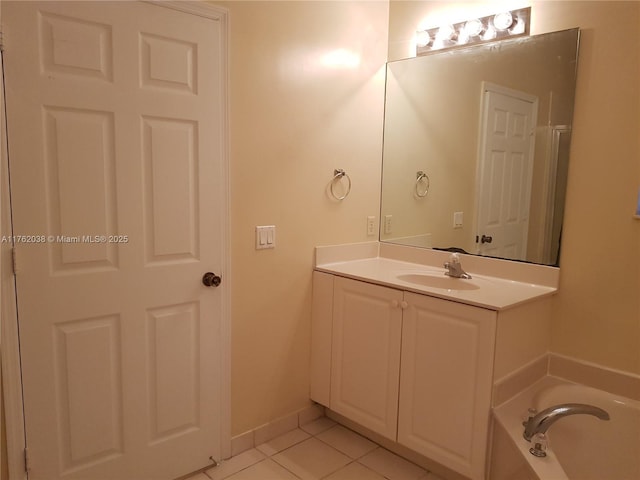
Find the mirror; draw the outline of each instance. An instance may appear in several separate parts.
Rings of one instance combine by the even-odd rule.
[[[388,63],[385,105],[380,241],[463,252],[557,266],[559,259],[576,75],[579,29],[563,31],[438,52]]]

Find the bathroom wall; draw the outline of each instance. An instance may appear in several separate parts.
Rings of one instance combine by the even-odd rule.
[[[404,57],[418,20],[445,8],[484,8],[494,12],[497,2],[458,4],[451,2],[348,2],[257,2],[222,2],[230,10],[231,242],[232,279],[232,431],[235,435],[307,405],[311,275],[314,246],[377,239],[366,235],[366,216],[378,216],[384,89],[384,63],[389,49],[390,59]],[[560,291],[553,302],[552,350],[640,375],[640,221],[631,218],[640,181],[639,48],[640,2],[533,2],[533,34],[573,27],[583,27],[563,250]],[[335,168],[344,168],[352,178],[353,190],[344,202],[331,201],[326,192]],[[254,227],[271,224],[277,226],[276,249],[258,251],[254,250]]]
[[[640,85],[638,81],[640,77],[640,2],[628,2],[564,2],[556,7],[541,2],[541,13],[548,22],[549,28],[561,28],[570,20],[585,29],[581,44],[574,128],[571,148],[567,203],[562,246],[560,292],[554,304],[552,323],[552,351],[640,375],[640,244],[640,221],[633,219],[640,180]]]
[[[390,5],[389,60],[412,56],[414,35],[417,28],[437,26],[445,17],[454,22],[508,8],[532,5],[531,33],[535,34],[576,27],[582,28],[565,219],[562,242],[560,288],[551,305],[551,351],[633,374],[640,374],[640,237],[640,221],[632,218],[640,184],[640,91],[638,81],[640,77],[640,2],[591,1],[473,2],[392,1]]]
[[[308,405],[311,284],[314,246],[378,239],[366,235],[366,216],[378,216],[381,165],[384,82],[388,28],[388,2],[243,2],[221,3],[230,10],[230,119],[232,315],[232,432],[233,436]],[[353,184],[351,194],[341,203],[329,198],[327,189],[335,168],[343,168],[350,176]],[[276,225],[276,249],[255,251],[255,230],[256,225]]]

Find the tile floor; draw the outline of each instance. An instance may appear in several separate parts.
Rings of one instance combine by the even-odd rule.
[[[313,421],[236,456],[207,471],[188,478],[187,480],[320,480],[444,480],[439,477],[396,455],[354,432],[325,417]]]

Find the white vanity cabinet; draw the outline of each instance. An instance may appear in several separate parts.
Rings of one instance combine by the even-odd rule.
[[[355,422],[472,479],[484,479],[487,436],[489,421],[496,319],[495,311],[315,271],[314,278],[312,333],[311,398]]]
[[[403,291],[339,277],[334,277],[333,302],[330,406],[332,410],[392,440],[396,439],[402,327],[402,311],[400,307],[403,297]]]
[[[497,312],[414,293],[404,292],[404,301],[407,306],[403,311],[401,369],[397,442],[447,467],[473,479],[484,478],[490,409],[496,321]]]

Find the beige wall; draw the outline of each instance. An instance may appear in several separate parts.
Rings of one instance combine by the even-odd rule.
[[[640,182],[640,97],[638,80],[640,76],[640,2],[580,1],[532,1],[532,34],[577,27],[582,29],[566,209],[562,247],[560,289],[552,304],[551,346],[552,351],[640,375],[640,221],[632,219]],[[411,54],[415,29],[437,25],[445,15],[454,15],[449,21],[459,21],[474,15],[484,15],[497,10],[507,2],[398,2],[393,0],[390,7],[389,58],[402,58]],[[516,6],[527,5],[519,1]]]
[[[581,43],[576,104],[561,261],[560,292],[554,304],[552,330],[552,351],[614,368],[640,374],[640,221],[632,219],[640,184],[640,146],[638,141],[640,129],[640,2],[591,2],[562,4],[555,8],[542,4],[541,11],[549,20],[550,28],[557,28],[558,19],[569,18],[584,29]]]
[[[378,216],[384,91],[384,67],[387,52],[388,10],[387,2],[324,2],[230,2],[221,4],[230,9],[230,77],[232,272],[232,433],[236,435],[308,404],[311,286],[314,246],[378,239],[366,236],[366,216]],[[336,168],[344,168],[353,181],[352,193],[342,203],[331,200],[325,192]],[[255,251],[254,226],[276,224],[276,249]]]

